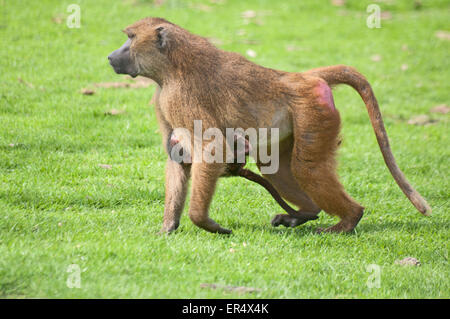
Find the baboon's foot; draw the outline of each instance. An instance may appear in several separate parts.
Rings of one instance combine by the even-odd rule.
[[[164,224],[161,229],[158,233],[158,235],[169,234],[173,232],[179,227],[179,223],[171,223],[167,225]]]
[[[345,233],[352,232],[356,226],[359,222],[363,215],[363,211],[361,211],[351,218],[347,218],[343,219],[336,224],[336,225],[326,228],[327,229],[320,228],[316,231],[319,233],[325,232],[332,233]]]
[[[233,232],[230,230],[222,227],[217,223],[209,217],[205,218],[201,217],[198,217],[194,215],[190,215],[190,217],[193,223],[197,226],[207,231],[213,233],[226,234],[230,234]]]
[[[227,229],[220,226],[221,225],[215,224],[217,225],[196,225],[198,226],[201,228],[202,228],[207,231],[212,233],[225,234],[227,235],[232,233],[232,230]]]
[[[179,225],[179,222],[172,222],[172,221],[168,223],[163,223],[163,225],[159,233],[160,234],[169,234],[173,232],[178,229]]]
[[[310,220],[317,219],[317,216],[298,217],[294,217],[290,215],[284,214],[278,214],[272,219],[271,224],[275,227],[282,225],[286,227],[295,227],[305,223]]]
[[[222,227],[218,228],[217,230],[211,231],[214,233],[225,234],[227,235],[232,233],[232,230],[227,229]]]

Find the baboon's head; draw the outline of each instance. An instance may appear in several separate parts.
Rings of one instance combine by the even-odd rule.
[[[123,74],[128,74],[134,77],[141,75],[151,78],[161,84],[163,76],[167,74],[175,68],[179,67],[196,65],[196,61],[202,61],[202,56],[211,49],[216,49],[204,38],[190,33],[186,30],[161,18],[145,18],[129,26],[123,31],[128,37],[127,41],[121,47],[110,54],[108,58],[116,73]]]
[[[118,49],[112,52],[108,57],[110,63],[116,73],[121,74],[127,74],[133,77],[140,75],[147,76],[151,78],[157,76],[167,63],[166,48],[168,40],[167,35],[168,29],[176,26],[161,18],[146,18],[129,26],[123,31],[128,37],[125,43]]]

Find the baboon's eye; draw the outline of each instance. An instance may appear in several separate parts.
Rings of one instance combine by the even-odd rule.
[[[129,33],[128,36],[129,39],[131,39],[135,38],[135,34]]]

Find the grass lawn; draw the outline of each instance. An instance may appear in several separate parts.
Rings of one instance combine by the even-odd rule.
[[[220,1],[166,0],[160,6],[144,0],[103,0],[33,1],[1,1],[0,30],[2,45],[0,58],[0,297],[7,298],[432,298],[450,298],[448,253],[450,235],[449,138],[449,114],[430,112],[433,107],[450,104],[450,6],[447,0],[423,0],[415,7],[407,0],[376,1],[384,12],[380,29],[366,27],[368,1],[348,0],[344,6],[334,6],[328,1],[224,0]],[[396,185],[383,161],[363,103],[356,92],[346,86],[334,90],[335,101],[343,120],[343,144],[339,153],[339,173],[348,192],[366,208],[365,214],[353,235],[315,234],[316,229],[334,224],[338,221],[322,212],[319,219],[294,229],[272,228],[270,219],[282,211],[266,191],[259,186],[240,179],[224,179],[220,181],[211,209],[211,216],[222,225],[233,230],[232,236],[210,234],[194,226],[185,212],[179,229],[172,236],[159,236],[164,206],[164,165],[166,156],[162,147],[154,110],[148,103],[155,88],[97,88],[94,83],[133,82],[114,73],[105,57],[123,43],[127,37],[119,30],[145,16],[160,16],[211,39],[219,47],[246,55],[252,49],[251,60],[268,67],[290,71],[301,71],[325,65],[346,64],[354,66],[369,79],[377,96],[398,163],[410,181],[434,208],[431,218],[418,213]],[[66,27],[67,5],[78,3],[81,9],[81,28]],[[258,288],[257,292],[249,293],[200,287],[204,284]],[[73,264],[81,270],[81,288],[69,288],[66,281],[74,279]],[[395,261],[407,257],[418,258],[421,267],[397,265]],[[408,121],[424,114],[428,125],[411,125]],[[367,286],[379,273],[379,288]],[[90,96],[79,93],[84,88],[92,88],[96,93]],[[115,115],[104,115],[113,109],[126,112]],[[378,271],[370,271],[370,264],[379,265]]]

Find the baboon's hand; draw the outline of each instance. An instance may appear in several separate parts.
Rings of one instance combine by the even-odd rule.
[[[175,225],[168,227],[164,225],[163,225],[159,232],[156,234],[161,235],[168,235],[174,232],[174,231],[179,227]]]
[[[305,223],[310,220],[313,220],[319,218],[316,216],[310,216],[302,218],[302,217],[297,218],[286,214],[278,214],[272,219],[271,224],[275,227],[282,225],[286,227],[295,227]]]

